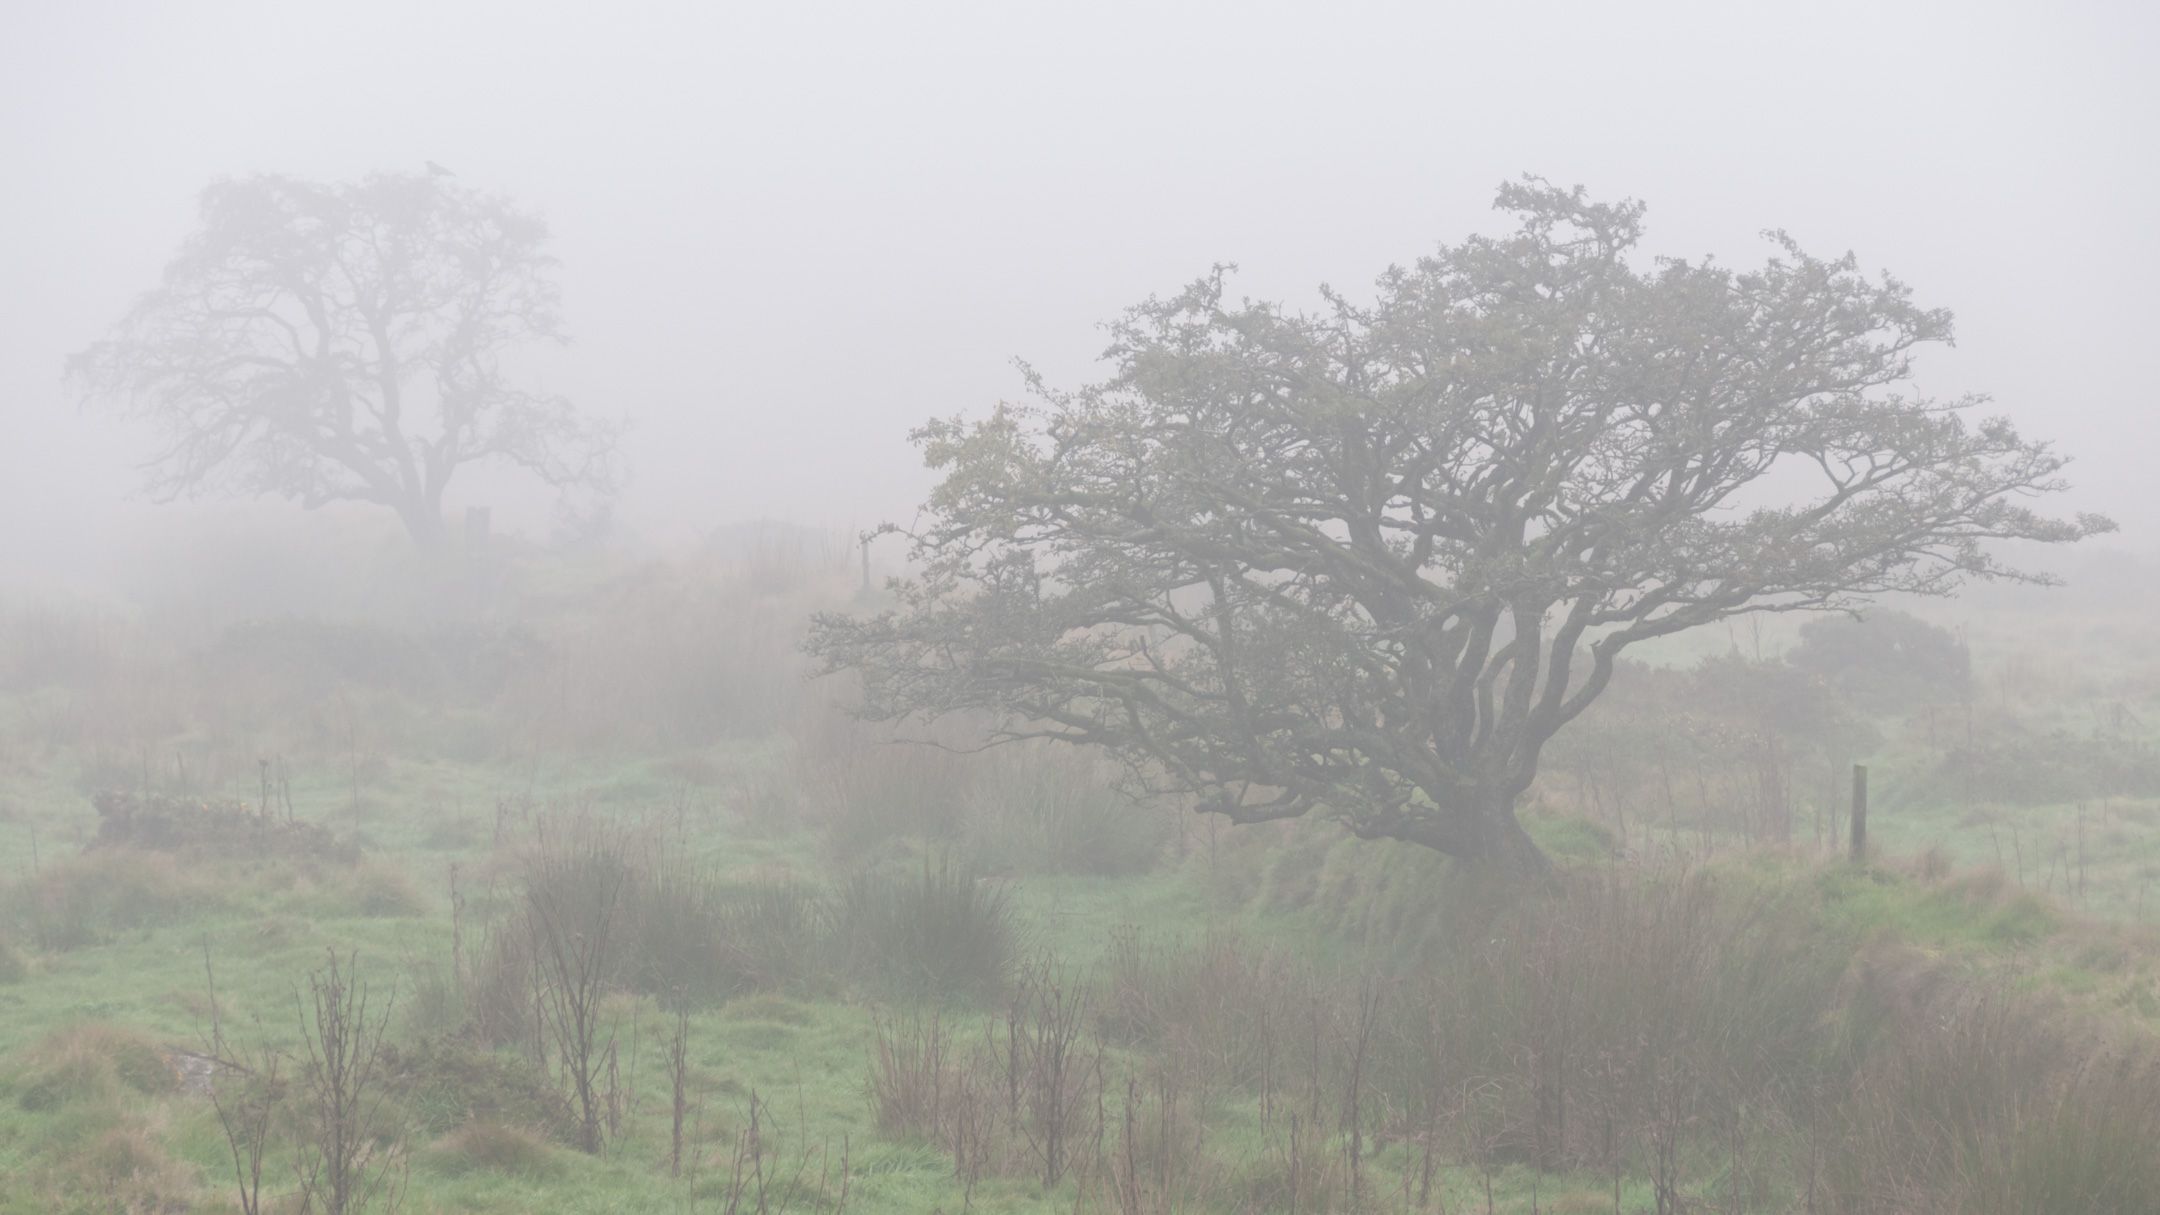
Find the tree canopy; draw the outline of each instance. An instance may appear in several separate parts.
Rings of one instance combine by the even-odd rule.
[[[87,400],[109,401],[156,426],[163,444],[145,466],[149,490],[161,500],[206,493],[280,496],[312,507],[335,501],[366,502],[394,509],[415,540],[430,545],[443,535],[443,493],[459,468],[488,459],[520,466],[560,492],[608,497],[616,484],[614,431],[583,418],[564,399],[519,388],[501,366],[504,353],[521,343],[564,341],[545,224],[501,198],[459,186],[440,175],[376,174],[354,183],[326,184],[273,175],[221,182],[203,192],[199,224],[154,290],[143,296],[107,337],[70,358],[68,370]]]
[[[1897,610],[1876,610],[1864,615],[1827,616],[1804,623],[1788,660],[1793,666],[1836,684],[1847,696],[1876,705],[1893,705],[1928,694],[1953,696],[1967,692],[1971,674],[1969,653],[1964,643],[1948,630]]]
[[[1500,190],[1513,232],[1471,238],[1384,274],[1365,303],[1327,289],[1316,312],[1228,298],[1225,267],[1171,297],[1140,303],[1112,326],[1108,379],[1067,392],[1030,377],[1034,400],[917,431],[928,465],[944,474],[910,535],[918,574],[895,583],[897,606],[872,616],[823,615],[808,643],[828,668],[860,671],[869,716],[987,714],[995,739],[1046,737],[1109,749],[1145,784],[1242,823],[1326,812],[1361,836],[1402,839],[1520,873],[1546,864],[1514,813],[1548,741],[1600,695],[1628,646],[1743,613],[1847,608],[1886,592],[1944,595],[1968,578],[2039,580],[2003,562],[1991,540],[2070,541],[2113,526],[2102,517],[2049,518],[2030,499],[2061,489],[2064,458],[1998,419],[1973,419],[1974,399],[1932,400],[1908,388],[1914,352],[1952,337],[1948,313],[1920,307],[1896,279],[1863,275],[1852,257],[1815,259],[1778,233],[1773,256],[1754,269],[1638,255],[1643,209],[1528,180]]]

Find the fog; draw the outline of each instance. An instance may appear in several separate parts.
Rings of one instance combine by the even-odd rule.
[[[2160,20],[2147,5],[1845,5],[1773,10],[1722,5],[975,6],[328,4],[10,5],[0,40],[0,418],[0,566],[12,580],[96,577],[153,525],[230,518],[230,506],[153,507],[134,490],[150,435],[72,402],[60,368],[158,280],[211,181],[268,171],[333,181],[435,161],[546,216],[574,345],[533,357],[530,378],[598,416],[629,420],[623,535],[670,545],[727,522],[765,516],[846,529],[907,515],[929,482],[904,435],[930,415],[977,414],[1023,391],[1015,357],[1067,385],[1093,375],[1105,319],[1225,261],[1251,295],[1308,301],[1321,281],[1358,293],[1387,265],[1494,225],[1493,188],[1526,172],[1647,203],[1652,250],[1746,265],[1763,256],[1760,229],[1785,228],[1813,253],[1855,252],[1958,314],[1958,346],[1923,359],[1919,387],[1942,396],[1975,391],[2076,458],[2063,508],[2110,512],[2124,525],[2110,546],[2152,549],[2147,467],[2160,442],[2147,384],[2160,237],[2151,221]],[[542,529],[546,516],[507,481],[456,485],[451,504],[487,499],[512,526]]]
[[[2160,422],[2149,398],[2160,269],[2160,13],[2151,4],[1079,4],[9,3],[0,17],[0,1211],[1026,1213],[2160,1212]]]

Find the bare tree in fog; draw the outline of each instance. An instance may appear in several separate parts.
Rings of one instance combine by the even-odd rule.
[[[545,224],[503,199],[430,175],[375,174],[355,183],[325,184],[272,175],[218,183],[203,192],[199,227],[165,271],[163,284],[143,297],[106,338],[69,359],[69,372],[87,399],[112,403],[160,429],[164,445],[145,466],[149,489],[162,500],[204,493],[280,496],[313,507],[340,500],[373,503],[395,510],[416,543],[432,546],[444,537],[443,493],[460,467],[492,459],[520,466],[560,491],[606,498],[615,490],[615,432],[580,416],[565,399],[520,389],[502,370],[503,353],[521,343],[563,341]]]
[[[1998,420],[1967,422],[1968,401],[1931,401],[1902,390],[1916,348],[1951,338],[1949,314],[1916,306],[1903,284],[1807,255],[1780,236],[1781,254],[1749,272],[1671,259],[1633,266],[1642,210],[1533,182],[1503,188],[1499,204],[1520,219],[1511,235],[1471,239],[1384,275],[1370,305],[1331,293],[1317,316],[1227,298],[1221,270],[1172,298],[1140,304],[1115,325],[1108,382],[998,411],[982,422],[936,421],[916,435],[930,465],[945,472],[912,539],[922,575],[899,586],[900,607],[872,618],[820,617],[809,644],[831,669],[860,669],[871,717],[987,711],[1003,739],[1045,737],[1109,748],[1144,779],[1241,823],[1327,812],[1361,836],[1402,839],[1523,875],[1548,865],[1514,813],[1548,741],[1599,696],[1629,645],[1744,613],[1848,607],[1880,593],[1946,594],[1967,578],[2039,579],[1999,562],[1987,540],[2071,541],[2113,527],[2102,517],[2050,520],[2021,503],[2061,487],[2062,458]]]

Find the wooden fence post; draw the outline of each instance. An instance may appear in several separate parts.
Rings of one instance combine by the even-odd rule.
[[[1867,848],[1867,812],[1868,804],[1867,781],[1867,769],[1865,765],[1855,764],[1852,770],[1852,795],[1850,822],[1850,844],[1851,858],[1856,862],[1865,861]]]

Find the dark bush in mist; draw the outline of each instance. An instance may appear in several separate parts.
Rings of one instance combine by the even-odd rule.
[[[1842,615],[1813,618],[1800,627],[1798,644],[1785,656],[1789,665],[1831,681],[1850,699],[1876,707],[1895,707],[1920,701],[1957,699],[1967,691],[1971,675],[1970,653],[1964,643],[1948,630],[1897,610],[1875,609],[1860,617]]]

